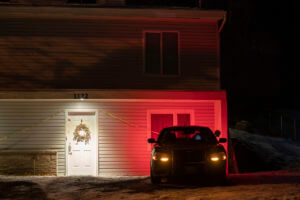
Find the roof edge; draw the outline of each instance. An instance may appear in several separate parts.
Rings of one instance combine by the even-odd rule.
[[[0,18],[11,17],[76,17],[108,17],[135,18],[141,18],[174,19],[212,19],[217,20],[221,19],[226,15],[226,11],[220,10],[207,10],[193,9],[171,8],[136,8],[120,7],[116,8],[110,7],[70,7],[38,6],[0,6]]]

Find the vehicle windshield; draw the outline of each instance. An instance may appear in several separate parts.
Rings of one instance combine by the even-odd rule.
[[[181,143],[192,142],[208,144],[216,144],[218,143],[216,138],[213,133],[209,128],[205,127],[173,127],[169,128],[166,128],[162,130],[158,138],[158,143]]]

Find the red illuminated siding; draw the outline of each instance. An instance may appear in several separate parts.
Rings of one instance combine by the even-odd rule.
[[[138,175],[149,174],[150,152],[149,144],[146,143],[149,133],[147,130],[147,125],[150,119],[147,119],[147,111],[152,110],[160,110],[167,113],[173,110],[193,110],[195,114],[195,124],[204,126],[208,126],[213,130],[215,130],[215,126],[214,101],[193,103],[178,102],[176,103],[171,101],[169,102],[143,102],[135,103],[125,102],[115,103],[109,102],[101,104],[107,111],[116,115],[121,118],[126,120],[136,126],[131,127],[121,123],[108,116],[103,116],[99,118],[99,169],[100,175],[110,174],[127,175],[129,174],[134,175]]]
[[[14,17],[8,17],[0,14],[0,22],[1,26],[0,33],[0,88],[11,89],[18,89],[21,85],[23,89],[42,88],[108,89],[112,88],[127,89],[186,89],[209,90],[220,90],[219,82],[218,45],[217,20],[168,19],[135,18],[117,19],[94,16],[87,16],[65,15],[55,15],[55,7],[47,10],[48,14],[27,16],[18,15]],[[180,77],[171,77],[149,76],[143,73],[144,68],[143,57],[143,31],[178,31],[180,35],[179,47]],[[2,7],[0,12],[5,11]]]

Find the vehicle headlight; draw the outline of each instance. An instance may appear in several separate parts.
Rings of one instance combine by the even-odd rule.
[[[162,162],[168,162],[169,160],[169,155],[165,153],[157,152],[155,152],[152,157],[153,160],[160,160]]]
[[[226,153],[222,152],[218,152],[220,153],[215,153],[210,155],[209,157],[210,161],[215,162],[221,161],[222,160],[226,160],[227,158]]]

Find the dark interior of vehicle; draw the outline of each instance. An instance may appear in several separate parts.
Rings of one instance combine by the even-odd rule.
[[[186,128],[176,127],[178,128],[168,129],[163,129],[158,139],[158,142],[162,143],[166,143],[195,142],[212,144],[216,144],[217,142],[216,138],[213,133],[209,128],[198,128],[200,127],[194,128]]]

